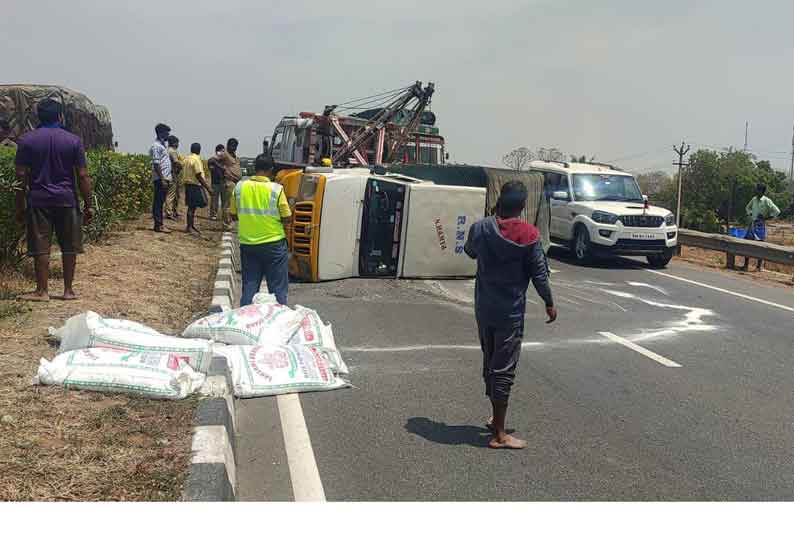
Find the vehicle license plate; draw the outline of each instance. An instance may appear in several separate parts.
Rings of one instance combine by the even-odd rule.
[[[657,234],[653,233],[631,233],[631,239],[640,240],[652,240],[660,238]]]

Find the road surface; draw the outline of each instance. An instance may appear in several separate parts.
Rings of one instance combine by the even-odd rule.
[[[480,376],[481,360],[473,314],[473,281],[411,281],[355,280],[291,286],[290,302],[312,307],[334,326],[335,337],[349,365],[354,389],[239,401],[238,493],[240,500],[477,500],[790,500],[794,495],[794,353],[794,290],[763,285],[740,276],[674,263],[660,273],[629,259],[583,268],[552,252],[552,285],[560,315],[556,324],[545,325],[543,305],[530,289],[524,348],[508,416],[508,426],[530,443],[524,451],[495,451],[485,448],[488,436],[483,424],[490,413]]]

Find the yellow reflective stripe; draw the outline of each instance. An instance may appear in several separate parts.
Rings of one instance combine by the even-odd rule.
[[[275,217],[279,216],[278,209],[263,209],[255,208],[239,207],[238,205],[238,215],[248,215],[271,216]]]

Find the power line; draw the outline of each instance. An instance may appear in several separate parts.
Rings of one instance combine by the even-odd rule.
[[[364,97],[355,99],[345,102],[336,105],[342,106],[354,103],[373,99],[374,98],[382,97],[388,95],[395,95],[400,93],[406,90],[411,87],[405,87],[391,90],[369,96]]]
[[[632,160],[638,158],[660,153],[668,148],[666,147],[656,149],[647,151],[618,158],[606,160],[606,162],[614,163],[615,162],[623,162]]]

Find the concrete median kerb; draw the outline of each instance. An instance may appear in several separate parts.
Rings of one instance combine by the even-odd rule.
[[[224,357],[215,356],[207,373],[207,379],[199,392],[202,396],[195,412],[190,464],[182,498],[185,501],[235,501],[237,493],[237,478],[236,459],[237,455],[236,412],[230,369]],[[225,233],[221,242],[221,251],[213,291],[213,295],[208,312],[215,313],[232,309],[240,295],[240,281],[237,275],[239,268],[239,246],[233,234]]]

